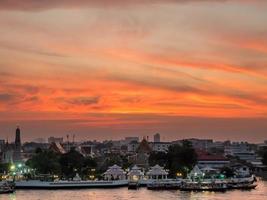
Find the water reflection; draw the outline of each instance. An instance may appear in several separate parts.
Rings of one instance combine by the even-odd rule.
[[[15,194],[5,195],[0,195],[0,200],[43,200],[41,199],[50,200],[89,200],[87,199],[94,200],[98,199],[101,200],[163,200],[161,199],[175,200],[179,199],[180,200],[225,200],[229,199],[238,200],[262,200],[267,199],[267,182],[260,181],[257,189],[249,191],[229,191],[224,193],[204,192],[193,192],[171,191],[151,191],[144,188],[136,191],[125,188],[115,189],[94,189],[72,190],[18,190]]]

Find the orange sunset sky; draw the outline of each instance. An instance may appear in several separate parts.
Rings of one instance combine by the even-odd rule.
[[[161,133],[164,140],[171,140],[191,137],[210,138],[217,140],[246,140],[254,142],[260,142],[267,138],[267,0],[261,0],[51,0],[0,0],[0,138],[13,140],[17,124],[21,125],[23,141],[40,137],[59,136],[75,133],[77,139],[117,139],[126,136],[139,136],[152,135],[157,132]]]

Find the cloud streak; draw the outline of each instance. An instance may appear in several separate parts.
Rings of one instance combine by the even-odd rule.
[[[11,10],[34,11],[40,11],[59,8],[73,9],[89,7],[123,7],[127,6],[150,5],[164,3],[164,4],[169,3],[178,3],[207,2],[222,2],[224,3],[230,1],[246,3],[253,3],[257,2],[260,3],[264,3],[264,0],[208,0],[154,0],[126,0],[128,1],[120,0],[103,0],[99,1],[95,0],[47,0],[40,1],[30,0],[24,0],[23,2],[18,0],[2,0],[0,3],[0,9],[7,10]]]

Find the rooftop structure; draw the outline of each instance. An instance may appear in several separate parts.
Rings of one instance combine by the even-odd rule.
[[[190,179],[194,179],[203,177],[203,173],[197,165],[190,171],[189,175],[188,173],[188,178]]]
[[[51,143],[50,147],[48,148],[51,150],[57,153],[63,154],[66,153],[65,149],[63,147],[60,143]]]
[[[144,138],[141,142],[139,146],[136,151],[138,152],[136,153],[148,153],[152,152],[152,149],[149,144],[147,140]]]
[[[205,167],[207,167],[216,168],[216,169],[224,167],[226,165],[228,165],[230,161],[224,156],[223,155],[219,155],[211,154],[205,151],[199,150],[197,150],[198,160],[198,166],[202,168]]]
[[[104,178],[107,180],[125,180],[126,178],[126,173],[121,167],[117,165],[114,165],[110,167],[109,168],[104,174]]]

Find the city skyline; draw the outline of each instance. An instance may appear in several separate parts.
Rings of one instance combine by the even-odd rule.
[[[94,139],[101,140],[122,138],[128,136],[144,136],[159,133],[166,140],[189,138],[211,138],[215,140],[225,140],[261,142],[267,139],[267,29],[265,25],[267,18],[267,2],[263,0],[247,1],[238,0],[194,1],[173,0],[101,1],[48,0],[44,2],[31,0],[27,0],[22,3],[16,0],[8,1],[0,1],[0,138],[13,138],[15,127],[20,124],[23,141],[29,141],[35,138],[73,134],[79,139]]]

